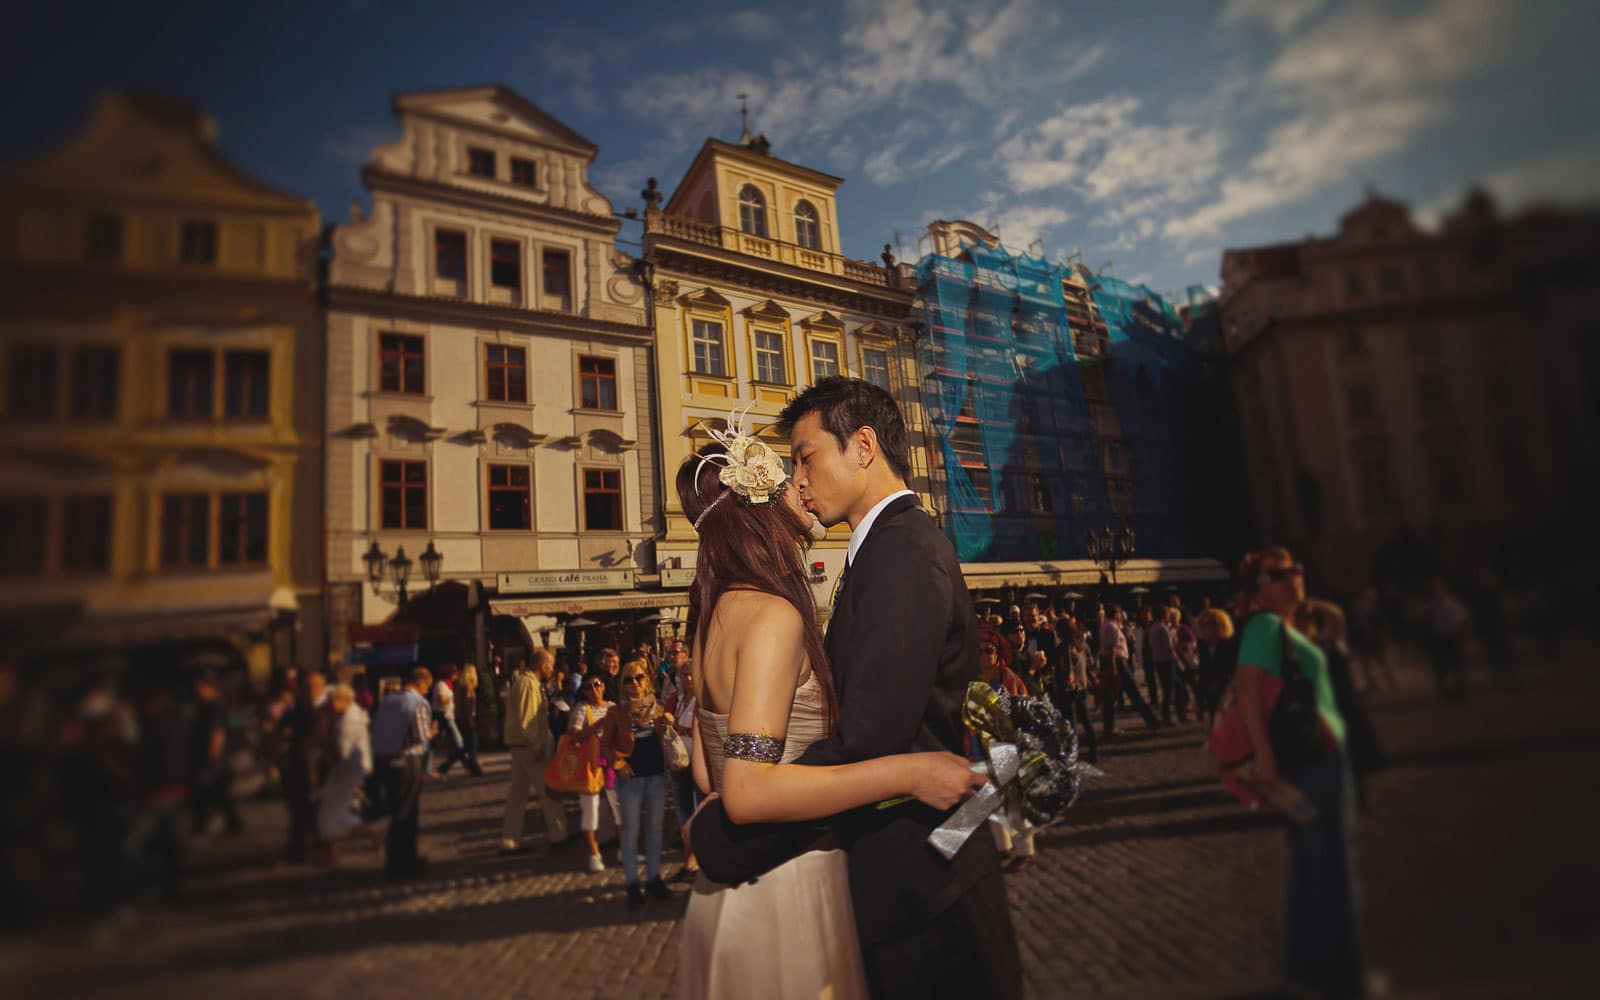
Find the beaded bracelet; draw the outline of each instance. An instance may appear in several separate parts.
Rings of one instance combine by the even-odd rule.
[[[736,733],[727,735],[724,745],[724,756],[731,758],[762,763],[779,763],[782,759],[783,741],[771,736],[747,733]]]

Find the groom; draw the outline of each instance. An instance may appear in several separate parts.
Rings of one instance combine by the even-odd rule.
[[[838,733],[809,747],[798,764],[834,765],[911,751],[967,752],[959,710],[969,682],[977,678],[977,621],[955,552],[906,486],[909,470],[906,432],[900,412],[887,392],[862,380],[829,376],[797,397],[780,415],[778,427],[791,433],[792,480],[807,508],[828,526],[847,520],[853,530],[825,642],[838,691]],[[951,862],[938,855],[926,838],[948,816],[913,800],[888,809],[868,807],[835,817],[830,824],[846,841],[855,918],[873,997],[1021,996],[1020,964],[995,842],[985,826],[971,837]],[[736,883],[754,878],[800,852],[815,832],[811,826],[766,824],[739,827],[729,822],[719,800],[713,800],[692,821],[691,838],[703,869],[715,882]]]

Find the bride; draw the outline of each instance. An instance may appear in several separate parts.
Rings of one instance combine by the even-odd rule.
[[[792,765],[808,745],[830,734],[836,724],[836,698],[803,559],[814,534],[826,530],[802,507],[778,457],[731,418],[726,432],[679,468],[676,485],[679,497],[701,540],[688,613],[701,702],[695,721],[693,773],[703,793],[721,795],[728,818],[739,824],[816,820],[896,797],[912,796],[937,809],[948,809],[985,781],[954,753],[914,753],[828,767]],[[833,837],[824,835],[808,850],[752,882],[727,887],[698,876],[684,922],[678,984],[679,997],[865,998],[867,990],[850,897],[845,853]]]

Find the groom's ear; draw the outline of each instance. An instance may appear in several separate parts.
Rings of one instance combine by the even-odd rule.
[[[867,468],[880,454],[877,433],[870,425],[865,425],[857,430],[851,439],[856,454],[850,457],[856,458],[860,467]]]

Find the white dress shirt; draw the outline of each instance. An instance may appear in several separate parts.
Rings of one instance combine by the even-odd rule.
[[[908,489],[902,489],[883,498],[870,509],[861,522],[852,532],[848,545],[846,559],[846,566],[851,564],[878,516],[887,505],[902,496],[915,496],[914,492]]]

